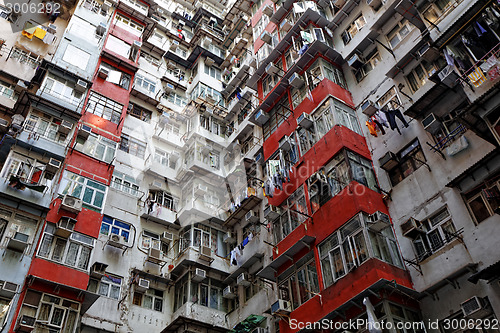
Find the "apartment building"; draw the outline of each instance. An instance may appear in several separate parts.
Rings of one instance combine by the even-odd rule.
[[[446,327],[446,320],[482,319],[493,324],[499,315],[498,253],[495,249],[500,191],[498,183],[498,52],[500,7],[492,0],[385,1],[201,0],[81,0],[64,4],[40,2],[41,12],[23,13],[0,4],[0,215],[0,332],[292,332],[313,329],[292,323],[341,322],[366,318],[370,302],[378,320],[392,324],[386,331],[464,331],[463,327]],[[409,328],[408,323],[440,320],[440,327]],[[475,331],[499,331],[491,324]]]

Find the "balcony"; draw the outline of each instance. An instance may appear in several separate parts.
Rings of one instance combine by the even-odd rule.
[[[80,114],[82,110],[85,97],[85,92],[81,92],[82,96],[81,98],[76,98],[73,94],[69,96],[68,95],[64,95],[49,88],[46,84],[45,86],[37,90],[36,95],[42,98],[51,103],[56,104],[60,106],[65,109],[69,110],[75,113]]]
[[[236,87],[240,85],[247,75],[250,74],[250,69],[251,65],[254,59],[250,53],[246,50],[245,56],[240,61],[240,67],[238,68],[233,64],[231,69],[228,73],[224,75],[224,82],[226,86],[221,93],[225,95],[232,92]]]
[[[177,217],[177,213],[174,211],[168,208],[155,203],[147,203],[147,201],[141,209],[140,216],[145,219],[153,221],[160,224],[168,226],[176,222]]]
[[[222,311],[218,310],[192,302],[187,302],[172,314],[172,318],[169,325],[161,332],[171,332],[177,329],[181,326],[190,329],[195,332],[200,331],[207,330],[207,325],[209,325],[211,332],[219,333],[226,332],[230,329],[226,320],[226,313]]]
[[[156,159],[154,154],[151,154],[146,158],[145,163],[145,172],[162,177],[170,179],[174,179],[177,173],[176,169],[174,169],[168,166],[161,163]]]
[[[492,88],[497,87],[500,81],[500,75],[498,75],[500,68],[497,63],[497,59],[500,54],[500,42],[494,48],[484,55],[484,56],[462,75],[462,82],[469,82],[469,85],[463,84],[465,93],[470,101],[474,102],[488,92],[492,90]]]
[[[16,136],[16,144],[29,150],[55,158],[61,161],[65,159],[67,147],[69,140],[67,137],[63,142],[57,141],[56,133],[47,131],[42,133],[40,130],[29,128],[28,127],[25,120],[25,124],[23,130]]]
[[[282,19],[289,11],[292,7],[295,0],[286,0],[284,1],[283,1],[281,6],[278,7],[272,16],[271,15],[270,21],[276,24],[278,24]]]
[[[158,83],[157,81],[155,86],[149,84],[149,88],[144,87],[139,81],[143,80],[145,78],[138,78],[136,77],[131,90],[131,95],[136,97],[144,101],[149,104],[155,105],[155,106],[159,104],[159,96],[161,93],[161,89],[157,89],[156,86]]]
[[[25,81],[31,81],[34,75],[36,70],[41,63],[43,57],[19,45],[11,48],[7,47],[4,43],[0,47],[0,56],[2,60],[0,64],[0,69],[20,80]]]
[[[241,256],[237,260],[237,265],[231,265],[229,269],[230,275],[225,279],[224,283],[229,285],[231,281],[235,281],[241,273],[248,272],[249,268],[262,259],[264,255],[265,249],[265,245],[262,241],[260,232],[250,240],[246,236],[245,240],[240,244],[244,246]]]
[[[254,91],[248,87],[244,87],[239,94],[240,94],[240,98],[239,98],[235,95],[228,105],[227,110],[227,114],[225,118],[227,119],[230,116],[239,113],[244,106],[246,106],[246,104],[251,102],[252,94],[253,96]]]
[[[182,273],[186,266],[190,266],[194,264],[202,265],[213,270],[217,270],[227,274],[228,265],[225,258],[216,255],[212,249],[211,262],[200,258],[200,247],[188,246],[181,250],[178,256],[174,259],[173,263],[174,267],[171,271],[171,275],[177,276]]]
[[[21,200],[41,209],[49,209],[52,198],[50,194],[52,187],[52,182],[43,179],[37,182],[8,173],[5,178],[0,178],[0,192],[2,196]]]
[[[119,0],[118,2],[117,9],[119,9],[123,11],[142,22],[146,21],[146,20],[148,16],[148,8],[150,7],[137,0]]]
[[[238,190],[233,193],[233,201],[227,202],[226,205],[229,215],[226,219],[224,223],[224,227],[230,227],[245,218],[245,215],[262,201],[262,196],[261,191],[258,187],[244,186]]]

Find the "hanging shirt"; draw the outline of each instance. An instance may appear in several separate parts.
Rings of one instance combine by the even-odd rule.
[[[376,137],[378,136],[377,133],[376,129],[375,124],[370,121],[366,121],[366,125],[368,128],[369,132],[372,136]]]

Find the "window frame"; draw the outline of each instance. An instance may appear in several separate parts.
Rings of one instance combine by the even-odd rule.
[[[120,122],[125,107],[121,104],[94,91],[91,91],[89,95],[87,104],[84,112],[89,112],[93,114],[109,121],[116,124]],[[102,110],[97,111],[97,106],[102,107]]]
[[[84,205],[96,210],[100,211],[104,208],[104,204],[106,200],[107,192],[108,187],[104,184],[88,178],[79,175],[69,171],[64,171],[63,176],[59,185],[59,193],[62,195],[68,194],[77,197],[82,200]],[[102,206],[95,205],[96,196],[97,192],[102,194]],[[89,188],[92,192],[91,203],[85,201],[85,196]],[[96,184],[93,186],[88,184],[94,183]]]

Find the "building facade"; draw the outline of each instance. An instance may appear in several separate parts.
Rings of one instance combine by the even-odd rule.
[[[204,0],[79,0],[72,2],[33,2],[13,6],[6,2],[0,5],[0,248],[0,332],[225,332],[368,331],[367,325],[342,326],[346,323],[386,322],[383,332],[497,332],[500,313],[499,255],[496,249],[500,208],[498,107],[500,6],[493,0],[384,1]]]

